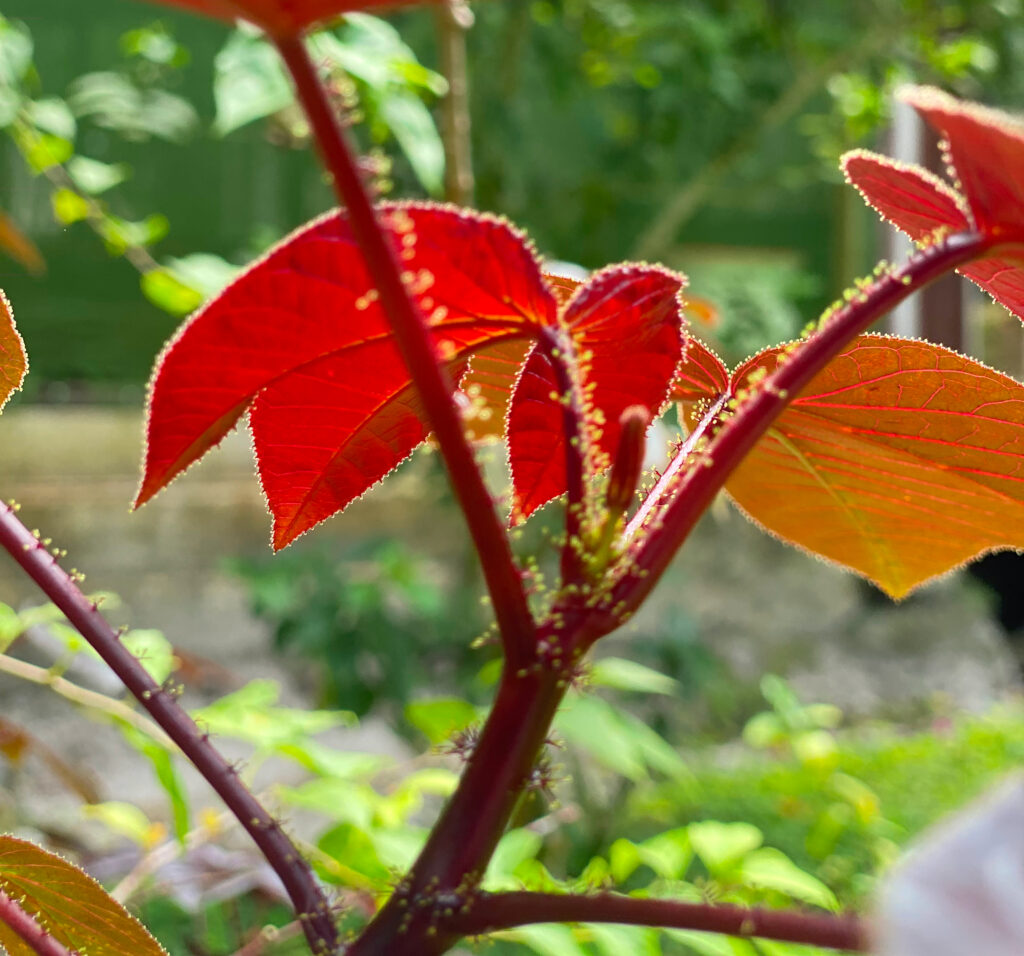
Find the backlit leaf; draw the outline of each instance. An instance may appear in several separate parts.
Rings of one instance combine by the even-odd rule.
[[[229,21],[241,18],[251,21],[273,35],[284,37],[297,35],[313,24],[346,13],[357,11],[400,6],[425,0],[155,0],[163,3],[184,8],[213,17]]]
[[[146,463],[136,504],[142,504],[219,441],[251,405],[250,422],[261,480],[274,520],[274,546],[279,548],[348,504],[394,468],[425,438],[427,430],[415,393],[345,215],[336,212],[293,234],[187,322],[159,358],[150,393]],[[501,220],[439,206],[414,204],[382,206],[383,217],[401,250],[405,276],[456,379],[465,369],[465,359],[476,349],[503,341],[529,339],[555,318],[555,305],[531,250],[521,235]]]
[[[580,285],[564,306],[563,319],[577,353],[580,380],[586,399],[600,468],[606,467],[617,446],[620,433],[619,417],[629,405],[646,405],[654,419],[666,400],[683,348],[681,292],[686,279],[661,268],[642,265],[624,265],[605,268]],[[513,395],[508,418],[509,457],[517,517],[526,519],[533,511],[567,489],[562,403],[553,366],[538,346],[530,356]]]
[[[779,537],[860,573],[896,597],[988,550],[1024,547],[1024,387],[1007,376],[934,344],[870,335],[856,339],[800,393],[726,483],[726,489],[749,516]],[[787,347],[778,347],[747,360],[732,376],[732,394],[757,387],[756,381],[774,369]]]
[[[842,162],[847,179],[883,217],[916,240],[925,240],[937,230],[952,231],[978,230],[1001,243],[1024,243],[1024,125],[1007,114],[956,99],[934,88],[910,87],[901,94],[942,136],[946,159],[955,189],[924,169],[908,166],[861,149],[845,155]],[[991,256],[982,258],[959,270],[1016,315],[1024,320],[1024,259],[1018,251],[1004,248]]]
[[[66,948],[93,956],[165,956],[164,951],[143,926],[105,892],[97,882],[69,862],[26,841],[7,835],[0,837],[0,890],[17,901],[22,909],[30,915]],[[11,956],[33,956],[33,951],[1,923],[0,945]]]
[[[0,410],[13,392],[19,389],[27,371],[28,364],[23,342],[14,323],[13,315],[9,301],[0,289]]]

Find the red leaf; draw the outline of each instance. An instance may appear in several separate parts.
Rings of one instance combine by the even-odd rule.
[[[409,380],[344,214],[332,214],[293,234],[184,325],[159,358],[150,390],[146,460],[136,506],[145,502],[222,438],[252,404],[251,423],[262,482],[275,520],[274,543],[277,548],[348,504],[398,464],[425,435]],[[488,343],[536,337],[538,328],[555,320],[556,307],[531,250],[520,233],[496,218],[425,204],[382,206],[382,217],[401,252],[407,281],[434,330],[440,352],[454,362]]]
[[[856,150],[842,156],[842,168],[848,182],[855,186],[868,204],[872,206],[887,220],[916,240],[925,239],[940,228],[958,231],[972,229],[972,224],[961,196],[943,181],[925,169],[908,165],[865,150]]]
[[[912,87],[902,92],[902,98],[911,105],[936,129],[942,133],[950,177],[965,197],[979,229],[991,235],[1003,230],[1018,237],[1024,232],[1024,130],[1019,121],[1000,111],[958,100],[940,90],[929,87]]]
[[[14,323],[13,314],[10,304],[2,290],[0,290],[0,408],[1,410],[12,393],[19,389],[27,371],[28,364],[23,342]]]
[[[154,0],[158,2],[184,8],[209,16],[231,22],[237,19],[245,19],[255,23],[270,34],[279,37],[296,36],[312,25],[342,14],[356,11],[399,6],[431,0]]]
[[[563,321],[572,336],[580,362],[579,376],[590,407],[600,470],[606,467],[619,442],[621,412],[631,405],[644,405],[654,418],[668,398],[668,389],[682,354],[682,306],[679,294],[686,282],[682,276],[653,266],[623,265],[603,269],[582,284],[564,306]],[[516,518],[525,519],[540,506],[566,491],[565,443],[557,381],[547,356],[535,348],[515,389],[509,413],[508,439]]]
[[[958,231],[977,229],[1001,243],[1024,243],[1024,126],[1006,114],[974,104],[961,102],[936,89],[913,87],[901,93],[944,137],[950,177],[958,185],[956,191],[926,170],[910,167],[859,149],[843,157],[843,167],[848,180],[857,187],[867,202],[915,240],[925,239],[937,229]],[[1024,256],[1008,254],[1004,251],[977,261],[959,270],[1020,318],[1024,319]]]
[[[801,392],[725,484],[728,491],[749,517],[786,540],[862,574],[896,597],[988,550],[1024,547],[1024,387],[1011,378],[934,344],[879,336],[860,336]],[[747,361],[732,375],[732,394],[759,387],[757,382],[773,371],[787,346],[769,350]]]

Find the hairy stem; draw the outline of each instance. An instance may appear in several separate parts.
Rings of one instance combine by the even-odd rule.
[[[69,950],[43,928],[34,917],[23,910],[16,901],[0,890],[0,922],[5,924],[38,956],[70,956]]]
[[[867,936],[864,925],[856,917],[843,915],[814,915],[797,912],[680,902],[670,900],[632,897],[608,893],[573,895],[527,892],[512,892],[499,894],[484,894],[475,900],[469,912],[456,918],[455,923],[464,935],[475,935],[532,923],[567,922],[614,923],[690,930],[769,939],[840,950],[862,952],[867,950]]]
[[[328,903],[307,865],[279,825],[243,784],[230,764],[220,755],[170,691],[159,686],[120,640],[116,632],[58,563],[56,558],[20,521],[11,507],[4,503],[0,507],[0,547],[6,550],[85,638],[161,728],[204,777],[244,827],[283,882],[314,953],[337,953],[340,943]]]
[[[903,268],[885,274],[845,305],[823,319],[817,331],[792,351],[791,355],[741,404],[708,441],[702,453],[702,467],[681,468],[676,482],[663,493],[670,497],[659,519],[659,528],[638,543],[631,572],[613,590],[610,604],[629,612],[636,609],[646,598],[696,523],[736,467],[800,391],[823,369],[845,345],[905,298],[942,275],[992,250],[993,240],[976,233],[958,233],[915,254]]]
[[[413,869],[349,952],[349,956],[433,956],[448,950],[460,934],[445,926],[453,908],[458,909],[470,899],[522,793],[565,690],[565,681],[552,669],[513,672],[506,666],[494,705],[476,743],[456,791],[437,821]]]
[[[509,667],[519,669],[531,658],[536,628],[527,602],[522,577],[512,555],[509,541],[476,463],[454,397],[454,389],[440,362],[421,311],[402,280],[402,271],[394,247],[378,221],[344,133],[335,116],[301,38],[287,37],[275,39],[282,58],[288,67],[318,143],[325,166],[332,175],[335,191],[344,205],[403,358],[422,401],[447,466],[449,477],[477,550],[491,598]]]
[[[628,540],[643,526],[655,511],[663,504],[682,471],[688,464],[693,452],[717,422],[718,417],[728,400],[728,396],[721,396],[708,410],[677,451],[626,527],[624,537]]]
[[[565,462],[567,485],[567,496],[565,526],[566,534],[561,557],[562,586],[581,585],[585,577],[585,538],[590,525],[586,489],[588,467],[589,441],[583,397],[574,370],[579,366],[575,345],[568,329],[545,329],[539,344],[552,366],[562,404],[562,424],[565,447]]]

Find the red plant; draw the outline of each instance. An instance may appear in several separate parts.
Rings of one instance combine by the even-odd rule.
[[[935,345],[861,334],[903,297],[957,267],[1017,313],[1024,304],[1019,270],[1024,223],[1024,133],[1006,117],[925,89],[907,96],[945,135],[963,194],[927,174],[860,151],[845,158],[844,170],[872,204],[923,244],[906,265],[860,283],[800,340],[755,355],[730,374],[714,354],[684,331],[683,277],[657,267],[625,264],[602,270],[580,285],[545,275],[523,235],[500,219],[450,207],[406,203],[372,207],[347,142],[297,34],[317,18],[367,4],[270,0],[178,0],[216,16],[246,15],[271,32],[294,79],[345,212],[329,215],[294,233],[183,326],[157,361],[150,393],[144,473],[136,504],[145,502],[222,438],[247,413],[278,549],[343,507],[387,474],[431,432],[436,436],[485,573],[506,657],[497,696],[454,793],[412,869],[347,953],[428,956],[448,951],[461,937],[534,921],[610,921],[753,934],[842,949],[865,948],[865,931],[855,918],[772,913],[613,895],[481,894],[476,885],[525,787],[560,701],[590,646],[637,610],[714,496],[725,486],[742,508],[775,533],[869,577],[897,596],[988,548],[1024,546],[1024,385]],[[0,541],[57,602],[217,787],[284,878],[314,949],[339,951],[338,937],[317,887],[289,844],[169,698],[140,677],[94,609],[7,508],[0,511]],[[562,581],[543,617],[532,612],[505,528],[561,494],[566,497]],[[688,430],[668,467],[634,508],[645,430],[672,397],[680,403]],[[502,434],[514,476],[512,514],[499,514],[474,459],[468,432]],[[0,323],[0,381],[20,382],[19,342],[10,323]]]

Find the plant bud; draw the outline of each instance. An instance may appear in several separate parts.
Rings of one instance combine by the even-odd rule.
[[[646,447],[645,437],[651,418],[649,410],[643,405],[631,405],[623,411],[619,420],[621,432],[617,450],[612,466],[606,497],[607,509],[616,517],[624,513],[631,503],[642,473]]]

